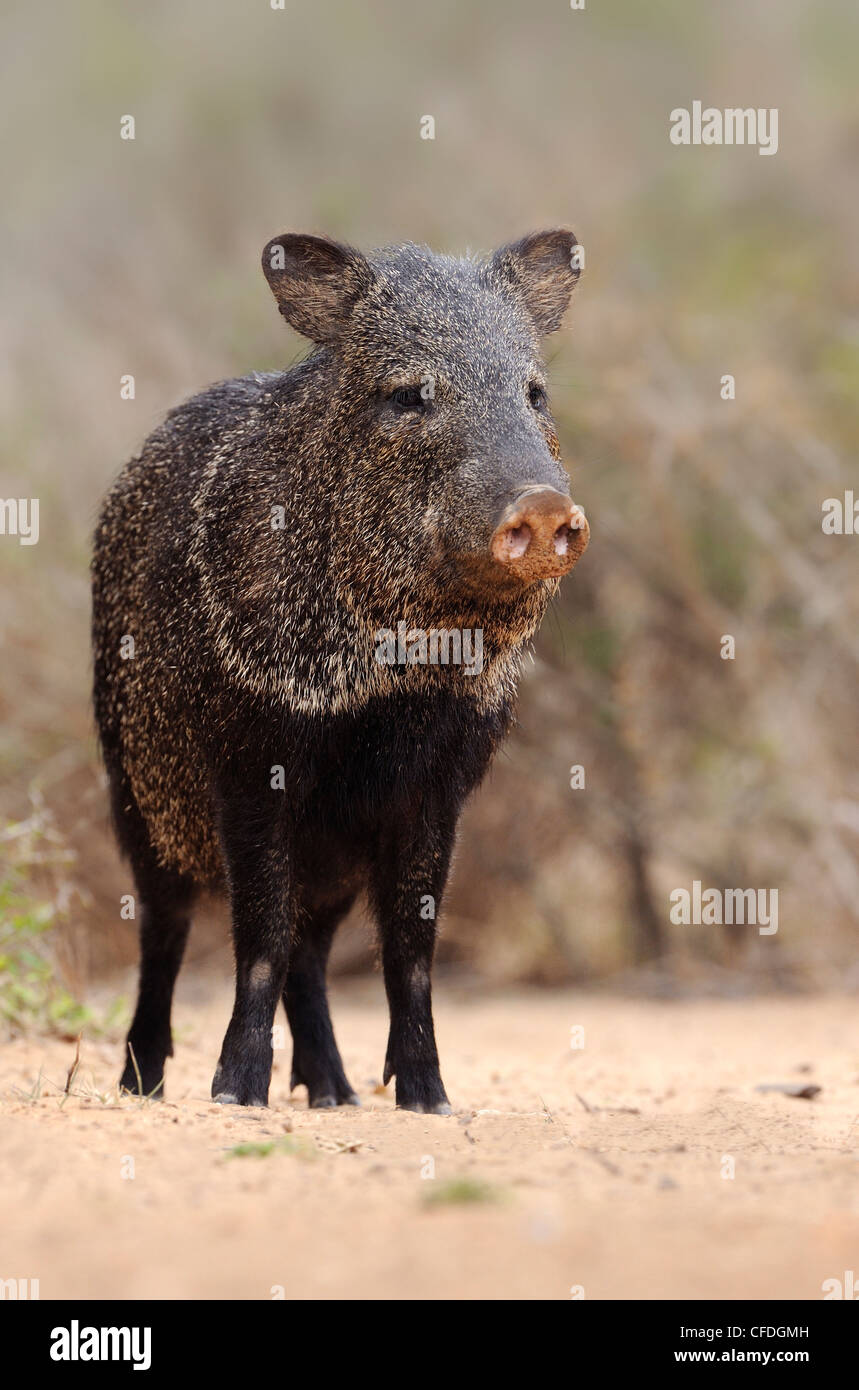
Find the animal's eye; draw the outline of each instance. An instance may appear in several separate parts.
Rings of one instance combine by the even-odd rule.
[[[536,410],[542,409],[546,404],[547,399],[545,391],[539,383],[533,382],[529,386],[528,393],[531,406]]]
[[[410,386],[396,389],[390,397],[392,404],[401,411],[423,411],[427,405],[420,386]]]

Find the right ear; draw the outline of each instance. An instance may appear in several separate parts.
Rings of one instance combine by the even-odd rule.
[[[284,318],[299,332],[318,344],[330,343],[338,337],[347,323],[356,302],[366,294],[373,282],[373,272],[365,257],[357,250],[329,239],[309,235],[286,233],[270,240],[262,254],[262,268]]]

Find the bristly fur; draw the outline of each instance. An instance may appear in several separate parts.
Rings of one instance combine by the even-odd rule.
[[[95,705],[119,839],[134,868],[144,909],[144,962],[137,1034],[148,1078],[159,1084],[168,1047],[162,1005],[142,1009],[147,964],[168,1004],[197,886],[226,881],[237,917],[238,874],[258,875],[263,843],[282,858],[280,889],[267,877],[271,912],[246,949],[254,959],[275,960],[283,989],[288,957],[270,920],[291,918],[286,940],[326,938],[359,889],[367,888],[380,916],[404,913],[403,893],[443,892],[458,813],[511,724],[522,652],[538,626],[558,581],[491,590],[480,579],[481,558],[502,498],[523,475],[566,487],[552,420],[527,408],[524,384],[541,373],[539,335],[557,326],[576,277],[568,265],[571,233],[551,233],[504,249],[488,262],[457,261],[408,244],[367,257],[317,238],[285,237],[286,271],[265,269],[284,315],[319,344],[309,358],[292,370],[219,383],[171,412],[120,476],[106,499],[97,528],[93,566]],[[309,1035],[326,1029],[306,999],[319,989],[319,952],[307,945],[288,967],[305,992],[286,1002],[297,1046],[294,1073],[320,1102],[347,1087],[331,1036],[315,1049]],[[379,664],[375,634],[402,621],[410,628],[483,629],[483,667],[478,675],[456,666]],[[429,378],[444,421],[422,430],[385,412],[391,385]],[[225,1042],[220,1095],[267,1096],[264,1058],[242,1069]],[[393,1017],[388,1069],[404,1072],[401,1103],[441,1107],[441,1081],[408,1085],[403,1036]],[[159,941],[171,943],[167,965],[156,963]],[[285,791],[271,786],[276,766],[284,767]],[[391,843],[411,847],[406,865]],[[383,882],[397,865],[398,888]],[[239,987],[244,969],[237,928]]]

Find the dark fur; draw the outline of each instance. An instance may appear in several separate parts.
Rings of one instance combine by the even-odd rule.
[[[482,262],[454,261],[408,245],[370,257],[316,238],[282,237],[267,247],[263,264],[284,316],[322,345],[293,371],[219,384],[175,410],[125,469],[106,500],[96,535],[93,567],[95,703],[118,837],[135,875],[141,912],[141,984],[122,1085],[160,1094],[170,1042],[170,1006],[196,892],[222,882],[230,892],[236,959],[236,1002],[213,1084],[213,1096],[249,1105],[268,1102],[275,1009],[283,997],[293,1036],[293,1084],[304,1083],[314,1106],[354,1101],[333,1036],[325,992],[325,966],[334,930],[360,891],[366,890],[378,921],[391,1022],[385,1067],[401,1107],[447,1110],[433,1032],[430,977],[437,923],[419,910],[426,894],[441,906],[461,804],[480,780],[512,720],[519,664],[558,581],[510,585],[486,562],[487,541],[505,503],[526,480],[567,490],[551,417],[528,404],[528,381],[540,376],[539,335],[558,325],[577,274],[568,265],[574,237],[543,233]],[[373,633],[402,620],[412,627],[483,628],[485,669],[477,677],[452,666],[379,666]],[[430,373],[437,389],[428,418],[408,419],[391,405],[391,387]],[[272,507],[285,508],[286,529],[272,529]],[[275,766],[285,768],[286,791],[271,788]],[[134,637],[133,659],[119,656],[125,636]],[[271,250],[279,246],[282,268],[272,269]]]

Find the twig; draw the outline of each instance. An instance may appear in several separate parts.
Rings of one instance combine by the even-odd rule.
[[[71,1092],[71,1086],[79,1067],[80,1059],[80,1053],[82,1033],[79,1033],[76,1044],[76,1051],[74,1061],[68,1072],[64,1090],[64,1096],[68,1097]]]

